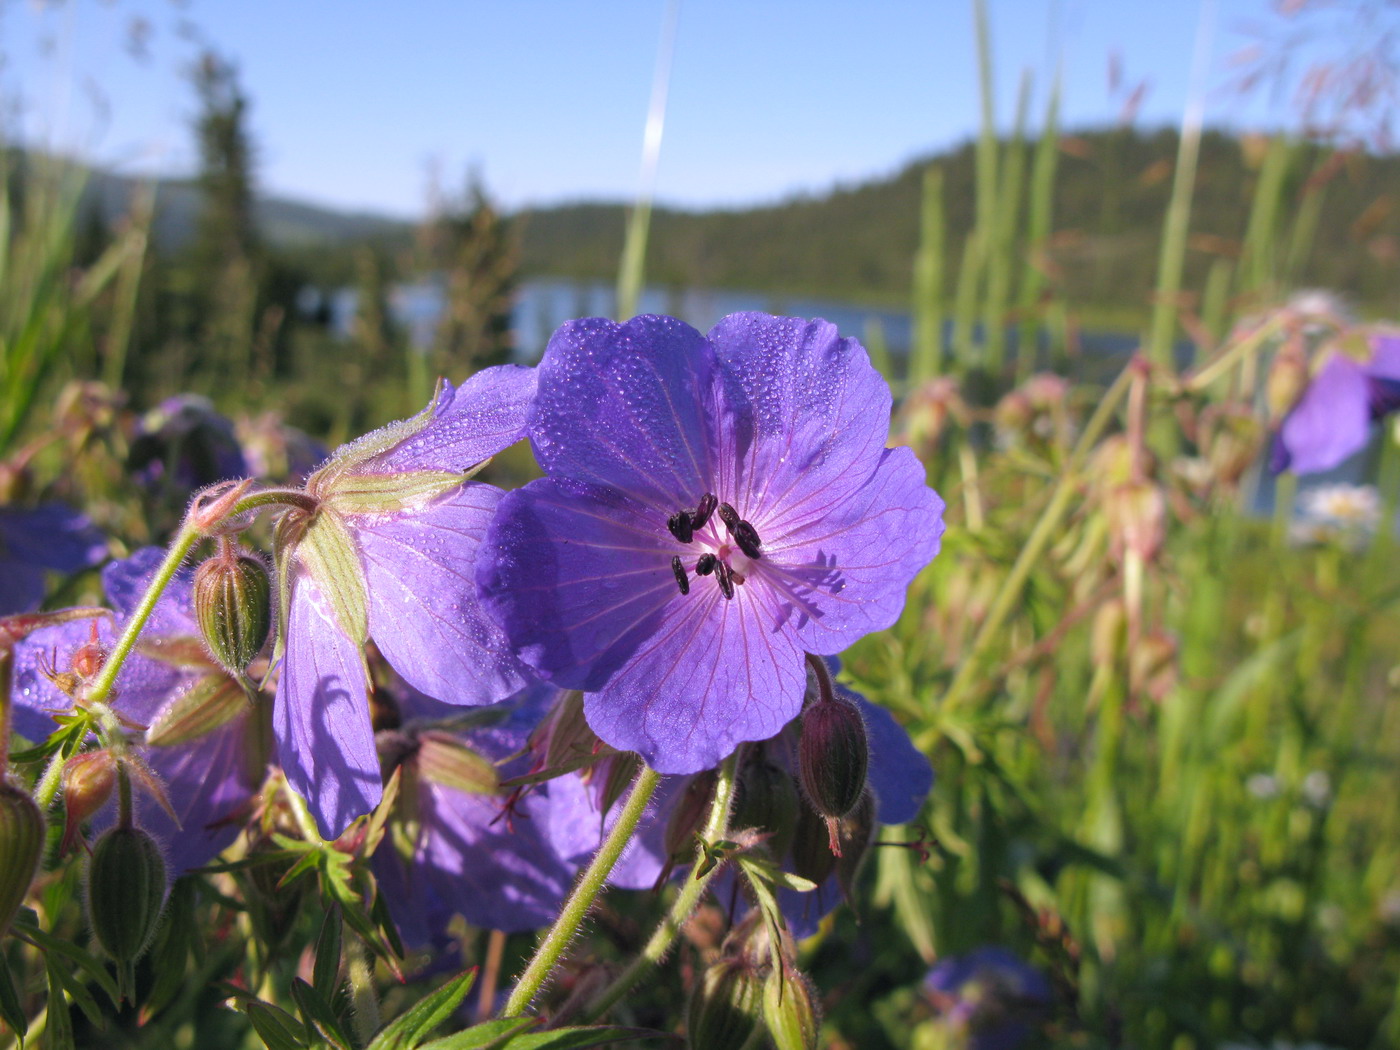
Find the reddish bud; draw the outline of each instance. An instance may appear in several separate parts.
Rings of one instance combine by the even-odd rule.
[[[824,817],[838,819],[846,815],[859,801],[865,788],[869,757],[868,739],[863,719],[855,703],[838,693],[831,698],[808,706],[802,714],[799,749],[799,775],[804,793],[815,810]],[[833,836],[833,852],[837,852]]]
[[[108,750],[99,750],[76,754],[63,765],[62,782],[66,821],[61,850],[67,851],[76,843],[81,825],[98,811],[111,797],[117,781],[117,763]]]

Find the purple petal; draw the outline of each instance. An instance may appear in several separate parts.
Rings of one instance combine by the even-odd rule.
[[[838,338],[836,327],[828,323],[742,312],[724,318],[708,333],[722,370],[727,411],[720,418],[718,487],[746,519],[755,523],[781,515],[809,516],[822,505],[808,502],[818,490],[828,504],[839,501],[861,480],[885,445],[889,429],[891,394],[887,383],[871,365],[864,350],[856,340]],[[795,488],[812,471],[821,475],[821,484]]]
[[[339,630],[324,599],[309,576],[299,575],[293,582],[286,643],[277,690],[273,721],[280,762],[290,785],[305,799],[324,838],[336,838],[355,818],[373,810],[382,794],[379,764],[370,721],[363,653]]]
[[[542,825],[550,845],[563,860],[575,867],[586,865],[616,821],[622,805],[616,802],[605,819],[600,815],[598,782],[584,782],[580,775],[572,774],[549,781],[540,789]],[[609,884],[626,889],[651,889],[660,875],[666,860],[665,837],[667,821],[689,782],[687,777],[664,777],[646,808],[637,828],[609,877]]]
[[[943,501],[927,486],[923,467],[908,448],[882,450],[875,470],[847,497],[823,507],[821,495],[825,482],[821,470],[813,470],[793,490],[795,505],[808,508],[807,513],[787,515],[777,524],[760,526],[766,550],[752,585],[766,587],[778,619],[788,623],[805,650],[826,655],[842,650],[867,633],[889,627],[902,612],[908,583],[938,552],[943,529]]]
[[[0,507],[0,616],[37,609],[45,596],[45,573],[49,570],[72,573],[99,563],[106,554],[106,541],[87,517],[59,504],[49,504],[34,508]]]
[[[714,351],[697,331],[671,318],[641,316],[621,325],[597,318],[568,322],[552,336],[539,369],[539,388],[530,430],[536,458],[548,474],[617,488],[667,513],[694,506],[715,474],[710,440],[711,422],[718,411]]]
[[[360,547],[370,599],[369,632],[384,655],[409,684],[428,695],[449,703],[477,705],[498,701],[519,690],[527,679],[527,670],[511,652],[503,631],[479,609],[475,579],[476,555],[503,493],[489,485],[469,484],[414,513],[386,519],[352,519],[352,526]]]
[[[1369,374],[1376,378],[1386,380],[1400,380],[1400,334],[1388,333],[1378,333],[1373,336],[1372,345],[1373,357],[1367,369]]]
[[[682,599],[669,563],[673,552],[682,549],[652,512],[613,490],[555,479],[541,479],[503,497],[478,559],[477,582],[481,601],[525,661],[560,686],[590,690],[601,688],[661,624],[664,608],[674,599]]]
[[[1330,470],[1366,445],[1369,435],[1369,386],[1365,370],[1355,362],[1340,353],[1333,353],[1282,424],[1278,437],[1282,454],[1275,457],[1275,462],[1282,462],[1298,475]]]
[[[358,467],[356,472],[377,473],[436,470],[462,471],[493,456],[524,437],[529,407],[535,393],[536,370],[509,364],[481,370],[456,389],[446,382],[436,404],[434,419],[414,436]]]
[[[858,693],[842,688],[842,692],[857,703],[864,717],[871,751],[867,778],[877,800],[877,818],[879,823],[889,825],[906,823],[918,816],[933,785],[933,770],[928,758],[915,748],[908,734],[887,710],[870,702]]]

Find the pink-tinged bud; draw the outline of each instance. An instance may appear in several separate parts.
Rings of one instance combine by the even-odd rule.
[[[1105,507],[1112,547],[1116,555],[1121,556],[1127,552],[1135,553],[1145,561],[1151,560],[1159,550],[1165,538],[1166,503],[1162,491],[1156,484],[1146,481],[1130,481],[1116,487],[1106,494]]]
[[[542,769],[573,769],[589,763],[606,750],[587,722],[584,713],[582,691],[569,690],[564,692],[531,738],[531,749],[537,755],[542,754]]]
[[[420,734],[415,764],[417,773],[423,780],[469,794],[494,794],[500,786],[496,766],[450,734],[430,731]]]
[[[777,1050],[816,1050],[819,1044],[820,1018],[815,1002],[814,990],[809,979],[799,971],[785,964],[771,970],[764,984],[763,1017],[769,1036]]]
[[[94,845],[88,872],[89,917],[95,939],[118,966],[119,990],[128,998],[132,990],[134,965],[147,950],[159,924],[167,890],[166,866],[158,845],[148,833],[138,827],[115,826],[104,833]]]
[[[81,825],[105,805],[112,795],[117,781],[117,764],[111,753],[105,749],[77,754],[65,762],[62,773],[62,784],[66,818],[62,847],[65,852],[76,844]]]
[[[29,794],[15,786],[0,781],[0,939],[5,935],[13,918],[23,901],[36,874],[42,854],[46,829],[42,812]]]
[[[1278,421],[1288,414],[1301,396],[1308,383],[1308,368],[1301,351],[1301,346],[1290,345],[1280,352],[1273,360],[1266,379],[1266,403],[1270,419]]]
[[[215,660],[232,674],[241,674],[262,649],[271,628],[271,585],[268,570],[261,560],[250,553],[237,551],[230,543],[225,549],[202,564],[196,572],[193,584],[193,604],[203,637]]]
[[[865,790],[869,756],[867,732],[858,707],[851,701],[838,693],[831,698],[808,706],[802,714],[799,749],[799,775],[804,793],[814,809],[829,821],[832,853],[840,855],[834,823],[853,809]]]
[[[764,983],[749,966],[739,960],[724,960],[708,968],[692,991],[687,1010],[687,1045],[690,1050],[736,1050],[744,1046],[760,1024]]]
[[[968,412],[956,380],[950,377],[938,377],[926,383],[908,395],[899,408],[896,421],[896,429],[902,442],[907,444],[923,457],[932,455],[937,449],[950,422],[962,425],[967,422]]]
[[[767,847],[774,858],[783,858],[790,848],[795,834],[801,802],[796,784],[790,774],[761,756],[757,761],[746,762],[740,771],[735,787],[734,805],[730,823],[733,829],[755,829],[767,835]]]

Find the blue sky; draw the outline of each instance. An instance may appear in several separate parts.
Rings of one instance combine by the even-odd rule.
[[[456,190],[471,166],[480,171],[490,192],[510,206],[578,199],[629,199],[639,187],[643,133],[667,0],[598,0],[578,4],[540,0],[401,0],[393,5],[362,0],[74,0],[50,5],[0,0],[0,90],[19,134],[128,172],[188,173],[195,166],[189,126],[196,107],[186,72],[203,41],[235,61],[248,96],[262,191],[338,206],[412,216],[424,211],[433,182]],[[663,144],[655,184],[659,201],[695,207],[744,205],[885,174],[916,157],[966,140],[978,127],[977,72],[971,0],[681,0]],[[1269,0],[1205,0],[1201,3],[1107,0],[989,0],[998,119],[1009,127],[1023,71],[1033,76],[1033,121],[1039,124],[1055,66],[1063,70],[1063,124],[1072,128],[1112,123],[1134,85],[1147,84],[1139,123],[1177,125],[1187,100],[1194,47],[1204,10],[1212,59],[1204,78],[1206,122],[1249,127],[1288,123],[1287,102],[1229,92],[1227,58],[1247,42],[1245,28],[1271,22]],[[135,18],[148,25],[144,58],[134,58],[127,45]],[[1122,68],[1122,84],[1109,90],[1110,57]]]

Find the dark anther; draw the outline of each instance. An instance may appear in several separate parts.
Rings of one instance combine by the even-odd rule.
[[[708,575],[715,570],[716,565],[719,564],[717,557],[712,553],[704,553],[697,560],[695,568],[696,574],[700,576]]]
[[[688,594],[690,587],[688,577],[685,569],[679,556],[673,556],[671,564],[678,586],[682,595]]]
[[[725,598],[732,599],[734,595],[734,584],[732,578],[732,572],[725,562],[717,560],[715,568],[716,579]]]
[[[706,524],[714,512],[718,502],[716,496],[712,493],[705,493],[701,498],[696,509],[690,516],[690,523],[693,530],[698,531]]]
[[[718,504],[718,512],[721,519],[729,531],[733,533],[740,520],[738,513],[732,505],[726,502]]]
[[[756,530],[747,520],[740,520],[732,531],[734,539],[744,554],[753,559],[761,558],[760,545],[760,539]]]
[[[690,515],[683,510],[674,514],[668,519],[667,526],[670,532],[682,543],[690,543],[693,535],[692,525]]]

